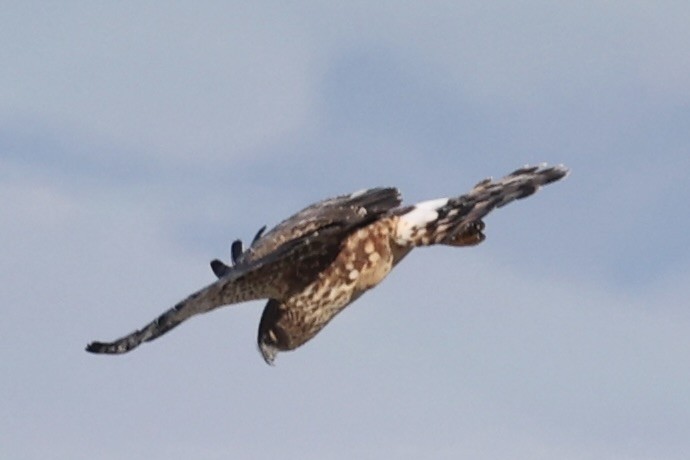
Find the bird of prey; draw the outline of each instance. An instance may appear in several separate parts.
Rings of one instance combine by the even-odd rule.
[[[308,207],[288,218],[266,233],[261,228],[247,249],[237,239],[231,246],[231,266],[215,259],[210,264],[218,280],[187,297],[144,327],[111,343],[91,342],[85,350],[94,353],[117,354],[128,352],[144,342],[156,339],[192,316],[224,306],[257,299],[268,299],[258,327],[258,347],[265,361],[272,365],[278,352],[293,350],[310,340],[340,312],[365,292],[379,283],[413,248],[438,244],[459,247],[476,245],[484,240],[484,217],[494,209],[531,195],[542,186],[562,179],[569,172],[564,166],[539,166],[521,168],[498,180],[486,179],[480,182],[466,194],[457,197],[436,199],[408,206],[401,206],[401,197],[397,188],[373,188],[324,200]]]

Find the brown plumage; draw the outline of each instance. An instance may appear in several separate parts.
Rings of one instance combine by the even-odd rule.
[[[344,308],[369,289],[377,285],[414,247],[436,244],[463,246],[478,244],[484,239],[482,218],[495,208],[533,194],[540,186],[559,180],[567,174],[565,167],[524,167],[497,181],[488,179],[479,183],[467,194],[455,198],[426,201],[413,206],[400,207],[400,195],[396,188],[376,188],[328,199],[312,205],[282,222],[265,234],[261,228],[246,251],[238,239],[232,245],[232,267],[214,259],[210,265],[219,279],[176,305],[143,328],[111,343],[93,342],[86,347],[88,352],[113,354],[127,352],[145,341],[153,340],[192,316],[226,305],[263,298],[269,298],[259,324],[258,345],[264,359],[271,364],[278,352],[295,349],[312,338]]]

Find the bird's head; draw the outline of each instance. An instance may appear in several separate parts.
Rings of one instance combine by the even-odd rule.
[[[257,340],[258,347],[263,358],[267,364],[273,365],[278,352],[285,348],[287,338],[282,330],[277,324],[282,314],[280,307],[280,302],[274,299],[268,301],[264,310],[260,321]]]
[[[259,350],[265,362],[270,365],[274,365],[274,360],[280,350],[273,344],[267,338],[260,338],[258,344]]]

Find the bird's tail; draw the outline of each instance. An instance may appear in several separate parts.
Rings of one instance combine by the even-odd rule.
[[[399,215],[400,220],[397,227],[396,242],[405,247],[422,246],[436,244],[444,244],[456,246],[475,244],[484,240],[481,232],[483,225],[481,219],[494,209],[505,205],[513,201],[527,197],[535,193],[540,187],[564,178],[568,173],[568,169],[561,165],[553,166],[540,165],[533,167],[523,167],[498,180],[486,179],[480,182],[467,194],[453,198],[444,198],[422,202],[409,208],[403,208]]]

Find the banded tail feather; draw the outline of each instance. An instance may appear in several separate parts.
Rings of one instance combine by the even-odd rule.
[[[541,166],[525,167],[518,169],[498,180],[488,178],[477,183],[471,191],[458,197],[437,199],[421,202],[410,208],[404,208],[400,213],[395,242],[405,247],[438,244],[458,246],[467,245],[462,243],[470,235],[475,234],[482,237],[481,232],[483,225],[482,219],[494,209],[502,207],[516,200],[525,198],[535,193],[541,187],[563,178],[569,173],[565,166]]]

